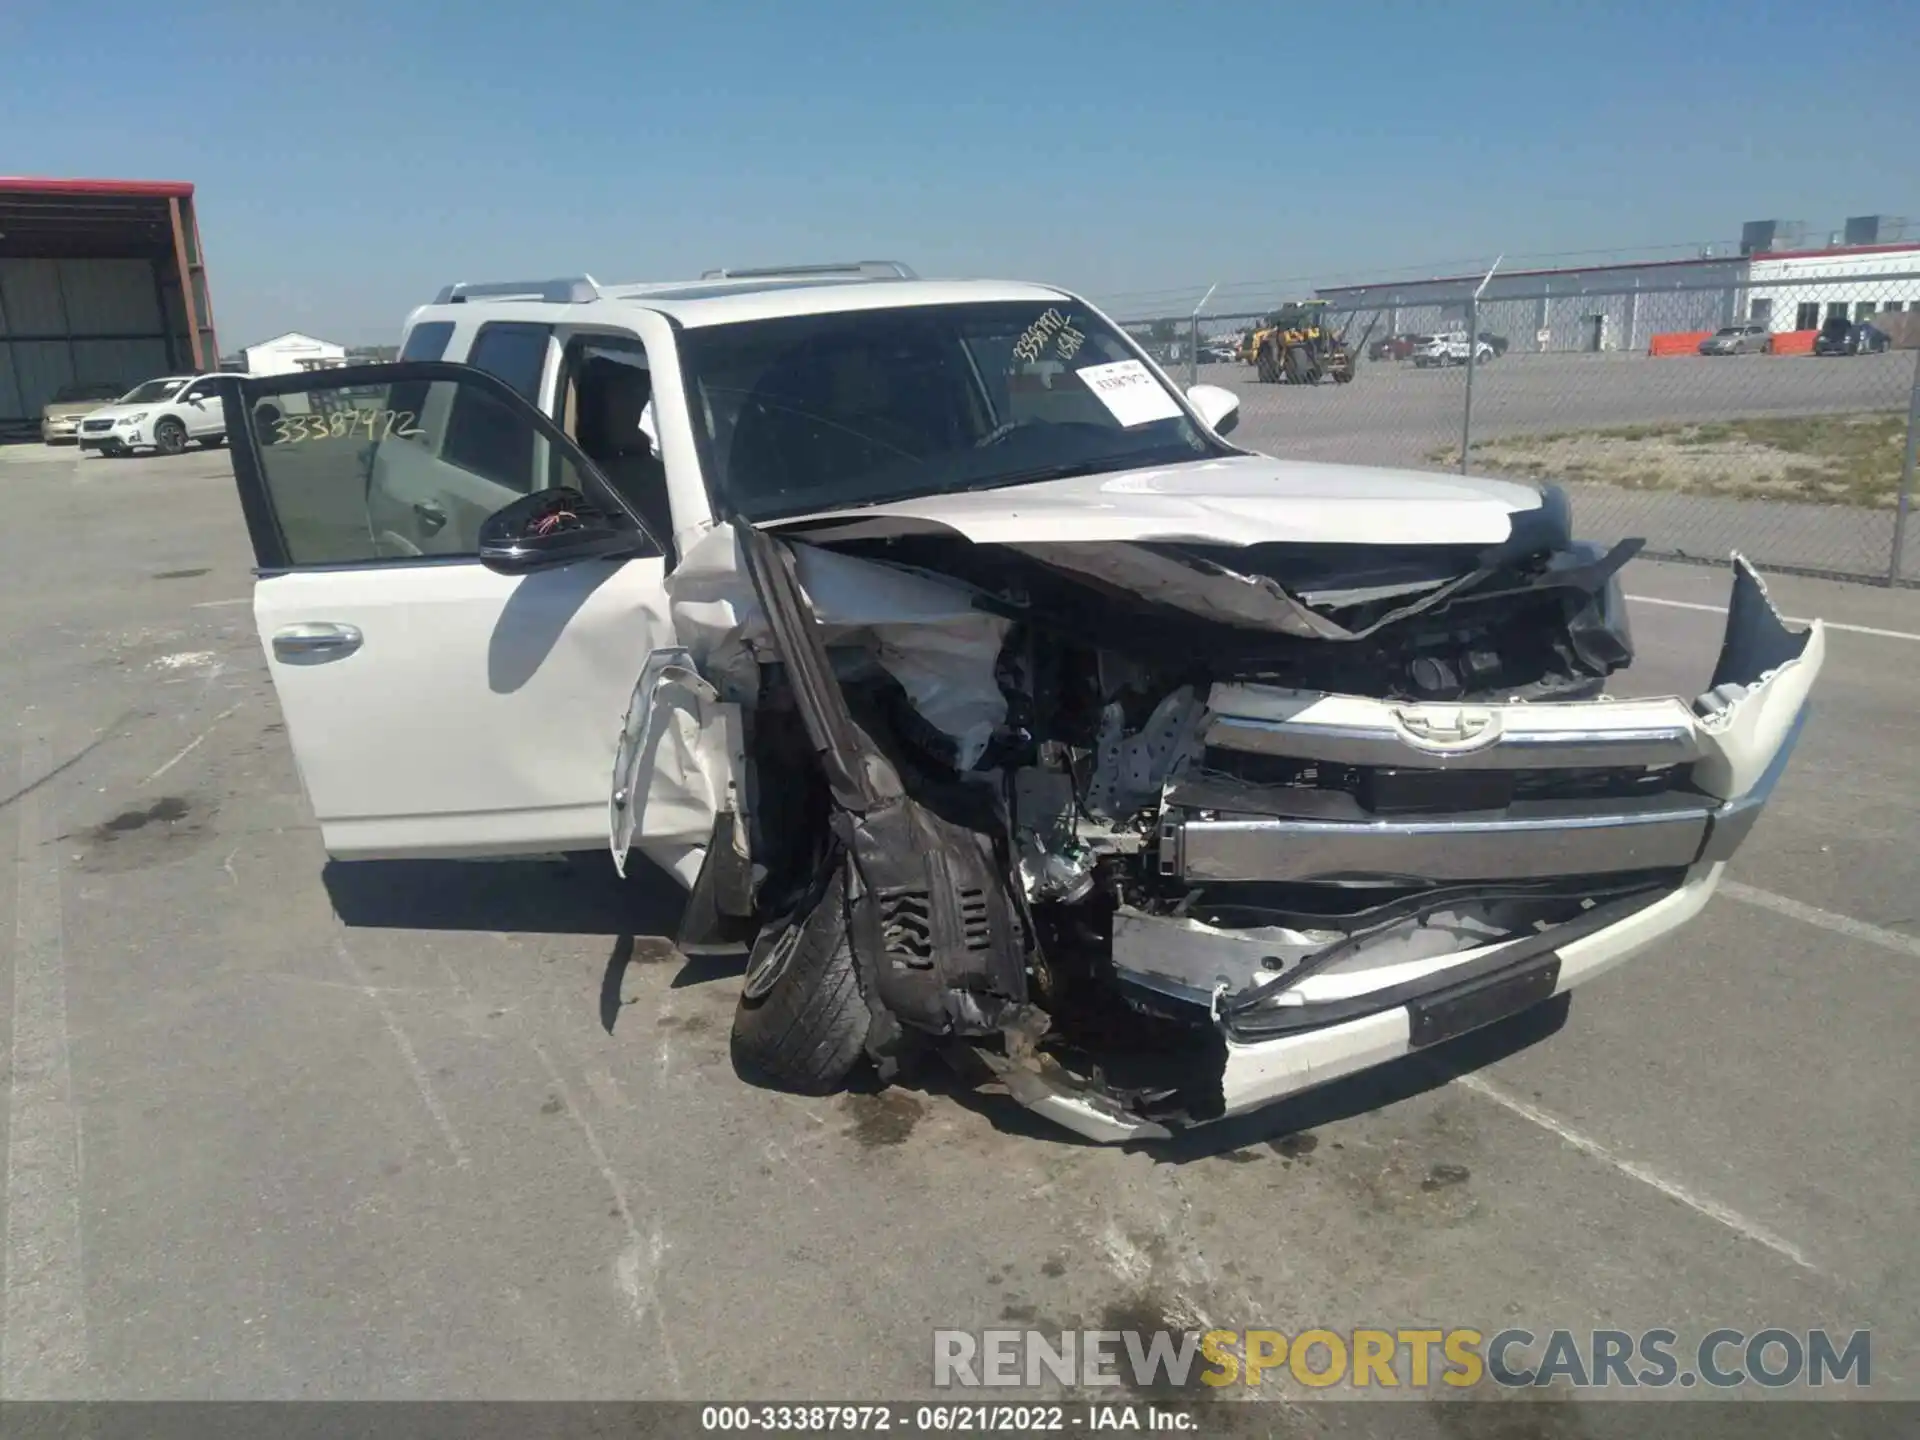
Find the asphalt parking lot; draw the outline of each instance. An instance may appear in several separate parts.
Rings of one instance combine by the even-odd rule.
[[[683,961],[662,938],[677,920],[667,882],[617,883],[607,863],[324,866],[250,621],[248,552],[224,452],[114,461],[0,451],[4,740],[0,746],[0,831],[15,848],[13,884],[0,884],[0,944],[9,976],[4,1390],[7,1395],[154,1398],[910,1397],[928,1392],[931,1331],[1003,1324],[1330,1326],[1872,1328],[1874,1390],[1920,1397],[1920,1236],[1912,1225],[1920,1010],[1920,750],[1920,595],[1783,577],[1773,587],[1784,611],[1838,621],[1810,727],[1783,788],[1704,917],[1674,942],[1580,991],[1558,1030],[1533,1019],[1167,1148],[1123,1151],[1085,1146],[1005,1103],[940,1084],[804,1101],[743,1086],[726,1058],[735,983],[727,967]],[[1718,650],[1725,572],[1639,563],[1629,572],[1641,658],[1627,689],[1694,694]]]

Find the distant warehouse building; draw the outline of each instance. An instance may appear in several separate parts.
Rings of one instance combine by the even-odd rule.
[[[297,332],[290,332],[242,349],[243,363],[246,374],[265,376],[341,367],[348,363],[347,351],[344,346]]]
[[[1773,221],[1749,223],[1738,248],[1686,259],[1497,272],[1481,294],[1475,328],[1506,337],[1514,350],[1643,351],[1654,334],[1709,331],[1743,320],[1766,324],[1773,332],[1816,329],[1829,315],[1844,314],[1851,319],[1920,307],[1920,240],[1905,240],[1906,223],[1878,216],[1854,218],[1822,248],[1804,246],[1804,227]],[[1355,320],[1352,332],[1380,336],[1464,329],[1479,274],[1322,288],[1315,293]]]
[[[37,433],[42,408],[62,391],[82,387],[129,387],[154,376],[216,368],[217,351],[205,264],[194,208],[194,186],[185,182],[0,177],[0,435]]]

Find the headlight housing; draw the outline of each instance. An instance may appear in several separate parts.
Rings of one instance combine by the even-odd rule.
[[[143,411],[117,418],[116,424],[122,426],[132,426],[138,424],[146,419],[148,412]]]

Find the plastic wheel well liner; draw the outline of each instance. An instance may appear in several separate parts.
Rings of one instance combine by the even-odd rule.
[[[832,842],[826,863],[847,866],[851,942],[866,998],[875,1015],[867,1047],[877,1058],[896,1052],[905,1028],[937,1036],[985,1036],[1023,1022],[1029,1014],[1025,974],[1032,935],[1014,887],[1004,821],[987,787],[915,773],[912,780],[859,720],[835,676],[812,609],[799,584],[792,552],[785,542],[737,521],[743,557],[832,799]]]

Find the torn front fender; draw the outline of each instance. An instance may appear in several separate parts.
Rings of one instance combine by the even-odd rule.
[[[1702,757],[1693,767],[1692,780],[1703,792],[1731,800],[1750,795],[1782,767],[1797,735],[1813,684],[1825,660],[1825,628],[1817,619],[1804,629],[1790,629],[1773,605],[1763,580],[1744,558],[1736,554],[1726,630],[1710,689],[1693,703],[1702,737]]]
[[[624,875],[629,850],[635,846],[689,888],[700,873],[720,816],[732,817],[725,830],[737,851],[745,851],[739,788],[745,773],[740,706],[725,701],[694,667],[691,655],[681,647],[667,647],[650,653],[629,704],[616,754],[609,816],[611,851],[617,871]]]
[[[862,644],[901,685],[919,716],[954,741],[956,767],[965,770],[977,761],[1006,714],[1006,699],[996,680],[995,666],[1011,622],[977,607],[973,588],[952,580],[802,544],[791,547],[800,594],[830,645]],[[692,545],[666,582],[675,633],[700,670],[728,699],[750,704],[757,686],[759,655],[771,648],[769,619],[750,574],[741,536],[747,526],[720,524]]]
[[[935,1036],[982,1036],[1000,1031],[1027,1016],[1026,969],[1030,937],[1019,905],[997,797],[989,787],[912,773],[884,750],[853,710],[831,666],[822,632],[800,583],[794,549],[765,533],[742,525],[739,550],[766,621],[769,641],[785,675],[833,801],[834,863],[848,866],[849,934],[864,993],[876,1017],[866,1043],[877,1057],[894,1052],[900,1025]]]

